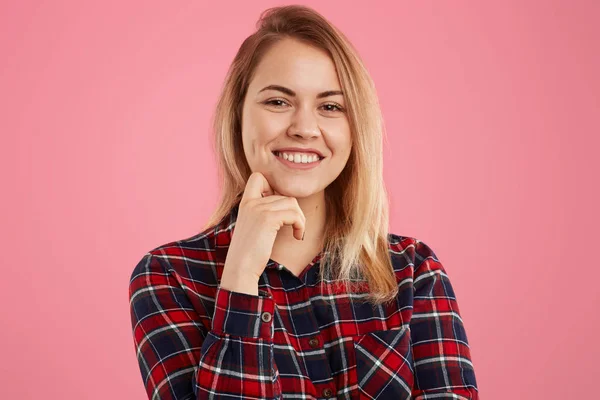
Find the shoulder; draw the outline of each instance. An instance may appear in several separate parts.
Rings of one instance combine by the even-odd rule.
[[[388,242],[391,260],[396,273],[401,273],[409,268],[414,276],[418,275],[425,269],[430,269],[433,267],[443,268],[438,258],[433,250],[429,245],[417,238],[390,233],[388,235]]]
[[[185,238],[164,243],[154,247],[147,251],[136,263],[131,274],[131,280],[140,275],[144,275],[150,273],[173,274],[184,280],[201,278],[212,282],[212,276],[219,259],[216,253],[215,238],[218,231],[215,227],[211,227],[190,237]],[[210,276],[206,277],[206,271],[210,272]]]

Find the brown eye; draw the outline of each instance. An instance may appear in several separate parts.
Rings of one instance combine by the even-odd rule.
[[[326,103],[328,104],[324,104],[323,107],[331,107],[335,108],[333,110],[331,109],[325,111],[343,111],[343,109],[340,105],[333,103]]]
[[[276,106],[274,107],[281,107],[281,105],[279,104],[273,104],[276,103],[286,103],[286,102],[280,99],[271,99],[273,100],[268,100],[264,102],[264,104]]]

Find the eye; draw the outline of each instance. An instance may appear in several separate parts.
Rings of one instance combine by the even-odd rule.
[[[329,109],[329,110],[326,111],[338,111],[343,112],[344,110],[345,109],[338,104],[334,103],[326,103],[328,104],[324,104],[323,107],[334,107],[334,110]]]
[[[342,106],[336,103],[327,103],[322,106],[322,107],[326,108],[326,111],[331,112],[344,112],[345,110]],[[270,105],[276,108],[281,108],[284,106],[283,105],[279,103],[288,104],[287,102],[281,99],[273,99],[263,102],[263,104]],[[328,109],[327,108],[327,107],[332,107]]]
[[[272,105],[277,108],[278,108],[282,107],[278,104],[273,104],[278,102],[283,103],[287,103],[283,100],[279,99],[271,99],[273,100],[268,100],[264,102],[264,104],[271,105]]]

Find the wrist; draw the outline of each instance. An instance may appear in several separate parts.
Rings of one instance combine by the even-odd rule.
[[[258,295],[258,277],[247,274],[242,274],[237,272],[233,274],[231,273],[224,272],[221,279],[220,286],[225,289],[236,292],[244,293],[252,295]]]

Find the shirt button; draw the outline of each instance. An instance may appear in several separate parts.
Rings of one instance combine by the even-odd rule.
[[[311,348],[315,348],[318,347],[319,343],[319,340],[316,338],[311,338],[308,343]]]
[[[267,322],[271,321],[271,313],[267,312],[263,312],[261,316],[262,321]]]
[[[323,391],[323,396],[327,398],[331,397],[333,392],[332,389],[328,388],[325,388]]]

